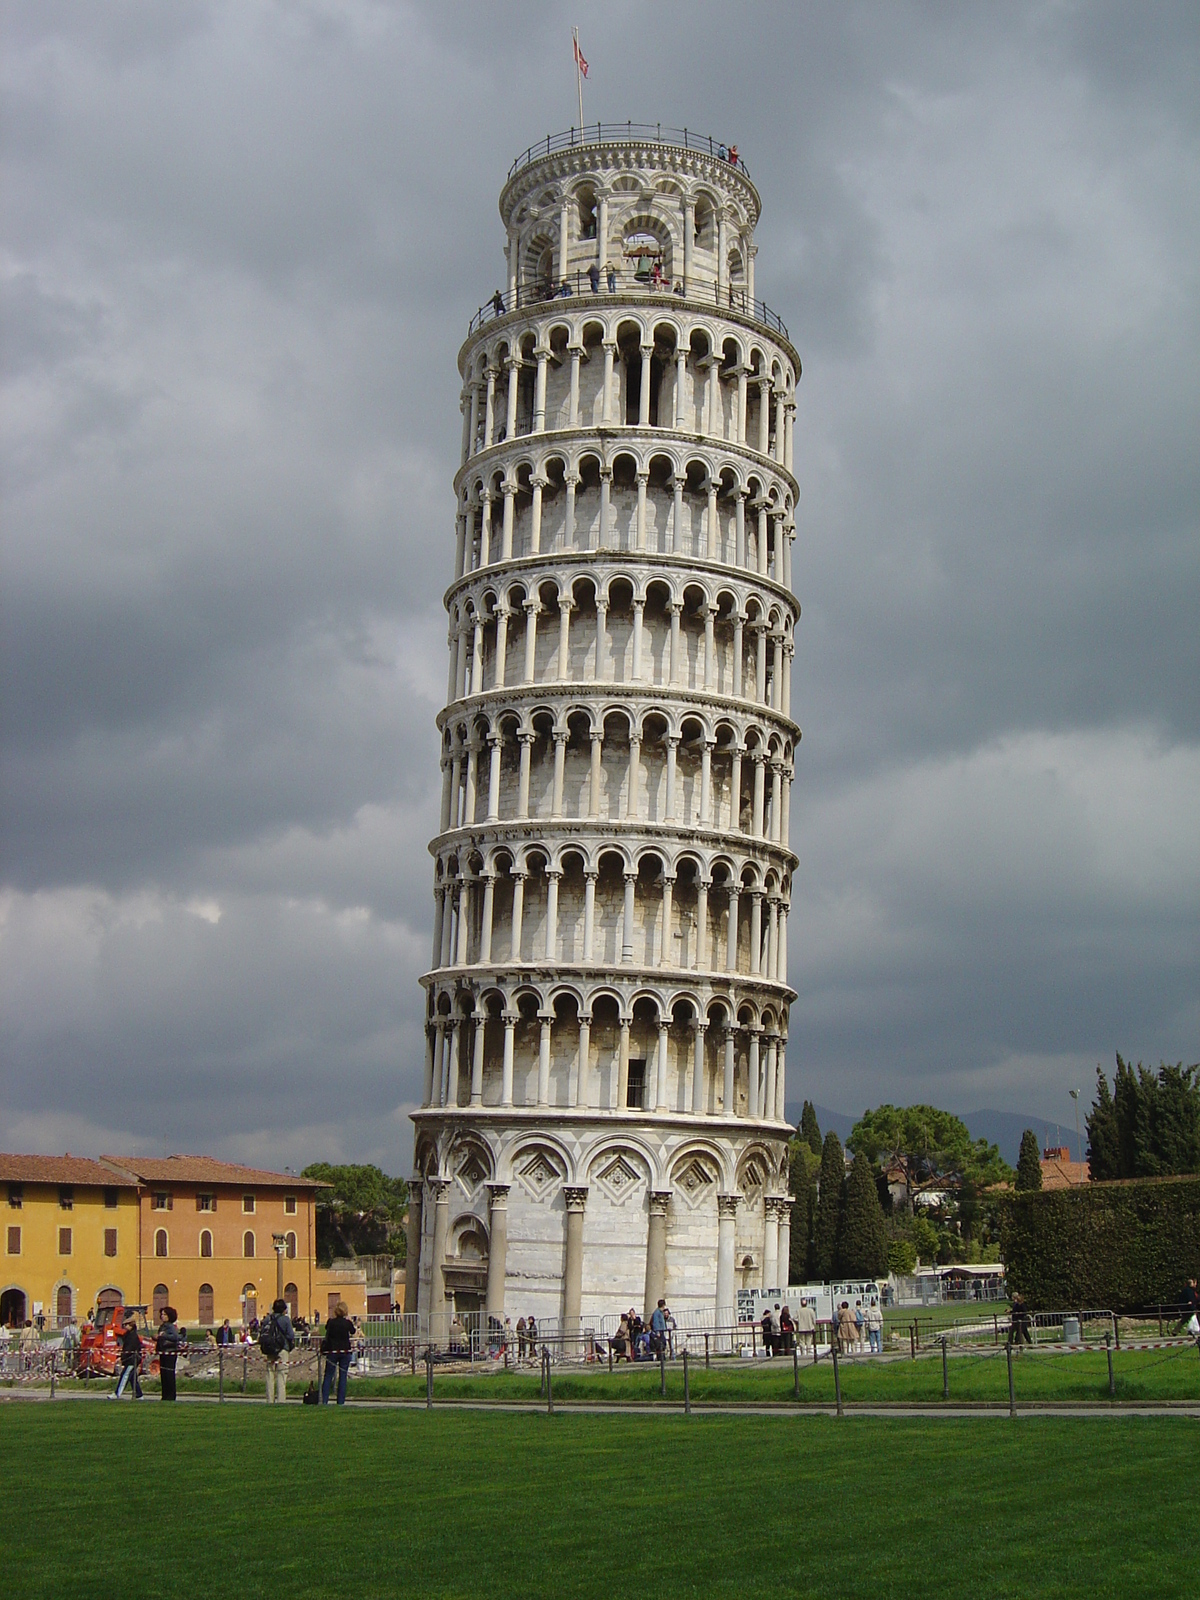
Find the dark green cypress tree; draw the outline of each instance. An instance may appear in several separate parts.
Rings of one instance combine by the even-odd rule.
[[[1158,1112],[1156,1135],[1156,1151],[1161,1171],[1170,1174],[1200,1173],[1200,1084],[1196,1081],[1200,1067],[1183,1068],[1182,1062],[1174,1066],[1160,1065],[1157,1090]]]
[[[819,1157],[822,1153],[822,1140],[815,1109],[810,1101],[804,1100],[800,1125],[800,1136],[808,1145],[811,1151]]]
[[[871,1162],[861,1151],[854,1159],[847,1185],[839,1254],[839,1271],[847,1277],[874,1277],[887,1272],[886,1230]]]
[[[1120,1130],[1116,1107],[1105,1076],[1098,1065],[1096,1098],[1087,1119],[1089,1173],[1092,1181],[1104,1181],[1119,1178],[1121,1174]],[[1022,1187],[1018,1176],[1017,1188]]]
[[[1015,1183],[1016,1191],[1027,1191],[1040,1190],[1042,1186],[1042,1178],[1039,1142],[1033,1130],[1027,1129],[1022,1133]]]
[[[1139,1062],[1137,1069],[1137,1108],[1134,1126],[1135,1161],[1134,1176],[1150,1177],[1163,1175],[1163,1167],[1159,1153],[1159,1087],[1157,1077]]]
[[[1119,1176],[1124,1179],[1136,1176],[1137,1168],[1138,1084],[1133,1068],[1126,1063],[1118,1052],[1116,1056],[1116,1074],[1114,1082],[1113,1097],[1118,1129],[1120,1156]]]
[[[841,1226],[845,1172],[843,1147],[835,1132],[831,1130],[826,1136],[823,1146],[819,1180],[819,1193],[814,1232],[813,1267],[817,1281],[830,1281],[838,1272],[838,1244]]]

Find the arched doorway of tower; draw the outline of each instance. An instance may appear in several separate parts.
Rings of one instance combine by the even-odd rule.
[[[14,1286],[4,1289],[0,1296],[0,1325],[11,1329],[23,1326],[27,1316],[27,1298],[23,1290]]]

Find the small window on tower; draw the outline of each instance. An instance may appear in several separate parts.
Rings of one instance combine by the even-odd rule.
[[[647,1064],[645,1059],[630,1059],[629,1063],[626,1104],[627,1108],[635,1108],[640,1109],[644,1106]]]

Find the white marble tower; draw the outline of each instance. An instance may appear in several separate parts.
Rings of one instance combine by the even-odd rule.
[[[423,1105],[416,1124],[406,1309],[431,1315],[434,1336],[453,1310],[598,1327],[601,1316],[667,1296],[673,1309],[732,1321],[736,1288],[787,1284],[789,1210],[784,1105],[787,1016],[786,928],[793,868],[787,813],[798,729],[790,710],[790,671],[798,609],[790,581],[796,503],[791,444],[800,361],[780,320],[754,297],[755,228],[761,203],[744,164],[705,137],[622,124],[549,138],[515,161],[501,195],[508,285],[475,319],[460,354],[463,423],[454,580],[445,597],[450,620],[447,706],[441,714],[443,785],[440,831],[433,842],[435,911]]]

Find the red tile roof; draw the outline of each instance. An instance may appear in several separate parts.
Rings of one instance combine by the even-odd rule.
[[[209,1157],[176,1154],[166,1158],[155,1158],[103,1156],[102,1161],[147,1183],[169,1182],[287,1188],[294,1190],[316,1189],[320,1184],[310,1179],[228,1163]]]
[[[136,1187],[136,1180],[126,1173],[117,1173],[98,1161],[66,1155],[60,1157],[54,1156],[15,1154],[0,1154],[0,1181],[12,1183],[30,1183],[131,1188]]]
[[[1088,1162],[1078,1162],[1062,1158],[1055,1152],[1050,1152],[1041,1160],[1042,1186],[1043,1190],[1054,1190],[1086,1184],[1090,1181],[1090,1171]]]

